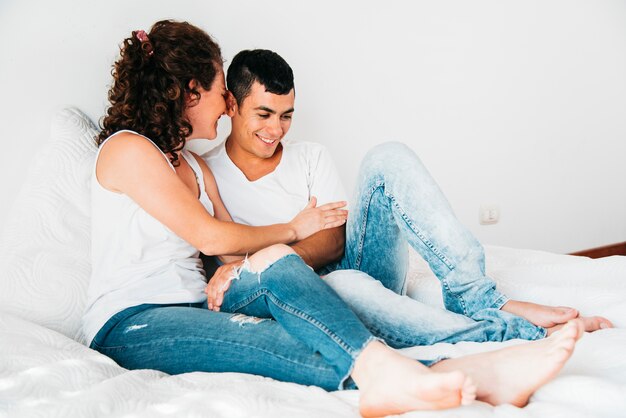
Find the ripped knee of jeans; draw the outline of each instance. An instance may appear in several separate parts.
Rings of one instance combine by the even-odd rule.
[[[233,314],[230,319],[231,322],[238,323],[240,327],[242,327],[246,324],[251,324],[255,325],[267,320],[267,318],[261,318],[250,316],[248,316],[244,314]]]
[[[300,257],[290,247],[283,245],[275,245],[266,248],[249,257],[246,255],[242,263],[237,267],[233,267],[232,274],[227,283],[229,283],[233,280],[240,280],[242,272],[256,274],[257,280],[260,285],[261,281],[261,275],[274,264],[290,256]],[[226,283],[223,287],[226,288]],[[312,271],[313,269],[309,266]]]
[[[227,281],[223,284],[220,290],[223,291],[228,288],[230,283],[234,280],[239,280],[241,275],[244,270],[252,273],[256,273],[252,270],[250,260],[247,253],[242,263],[238,266],[233,266],[231,275]],[[260,276],[261,272],[257,272],[259,284],[260,282]]]
[[[268,269],[272,265],[289,255],[296,254],[292,248],[283,244],[275,244],[259,251],[250,257],[249,271],[255,273],[261,273]]]

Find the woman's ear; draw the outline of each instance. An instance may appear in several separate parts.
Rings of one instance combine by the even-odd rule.
[[[188,106],[194,106],[199,100],[199,98],[195,95],[191,93],[194,90],[199,86],[198,82],[194,79],[195,80],[191,80],[188,84],[188,89],[189,90],[184,93],[186,97],[185,98],[187,107]]]
[[[237,110],[237,103],[235,98],[231,91],[227,90],[225,99],[226,101],[226,115],[232,118],[233,116]]]

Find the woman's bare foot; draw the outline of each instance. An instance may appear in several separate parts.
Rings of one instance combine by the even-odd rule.
[[[500,309],[524,318],[535,325],[546,328],[550,328],[560,324],[564,324],[570,320],[576,318],[579,314],[576,309],[568,307],[556,307],[520,301],[510,300]]]
[[[433,366],[430,370],[445,372],[453,370],[459,370],[470,376],[477,386],[477,399],[496,405],[508,403],[521,407],[526,405],[531,395],[540,387],[557,375],[565,363],[572,355],[576,341],[582,336],[584,326],[581,320],[576,319],[567,323],[561,330],[550,337],[545,339],[495,351],[453,359],[445,360]]]
[[[578,317],[583,323],[585,333],[586,332],[593,332],[602,329],[613,328],[613,324],[607,318],[596,316],[591,317]],[[565,324],[561,324],[551,327],[547,328],[547,334],[548,336],[561,329]]]
[[[378,342],[372,342],[366,347],[358,358],[351,376],[360,389],[360,412],[363,417],[371,417],[391,415],[416,410],[435,410],[451,408],[470,403],[476,398],[476,386],[462,373],[458,371],[452,371],[444,373],[436,373],[412,359],[407,358]]]

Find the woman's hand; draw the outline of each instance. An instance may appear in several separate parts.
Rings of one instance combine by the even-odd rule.
[[[300,241],[321,230],[325,229],[334,228],[342,225],[346,222],[348,214],[347,210],[343,209],[348,203],[344,201],[328,203],[316,208],[317,201],[315,197],[311,197],[310,201],[304,209],[289,223],[296,233],[296,241]]]
[[[220,266],[209,281],[205,289],[205,293],[207,294],[207,299],[208,309],[215,311],[219,311],[222,303],[224,294],[228,289],[232,280],[235,275],[235,269],[237,269],[243,264],[244,260],[240,259]]]

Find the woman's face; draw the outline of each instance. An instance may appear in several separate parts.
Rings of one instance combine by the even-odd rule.
[[[210,90],[206,90],[194,81],[191,82],[200,95],[200,99],[196,99],[191,95],[188,106],[186,110],[186,115],[193,128],[192,135],[186,139],[196,139],[200,138],[212,140],[216,138],[218,121],[221,116],[225,114],[226,108],[226,92],[224,74],[222,69],[220,69],[214,80]]]

